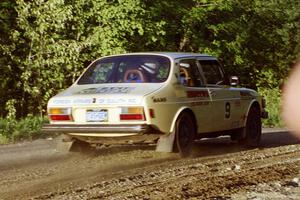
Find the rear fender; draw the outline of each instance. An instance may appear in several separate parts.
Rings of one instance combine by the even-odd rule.
[[[182,107],[178,110],[174,116],[171,126],[170,133],[175,132],[175,128],[177,119],[181,113],[185,110],[191,110],[189,107],[185,106],[183,107]]]
[[[182,112],[184,112],[184,110],[191,109],[188,107],[181,107],[176,113],[174,116],[169,133],[169,134],[164,135],[159,138],[161,139],[159,139],[156,147],[156,151],[161,152],[171,152],[173,151],[173,147],[175,138],[175,127],[177,119]]]

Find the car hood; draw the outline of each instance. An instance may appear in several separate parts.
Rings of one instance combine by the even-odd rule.
[[[142,103],[143,97],[161,88],[163,84],[155,83],[141,83],[137,84],[108,84],[86,85],[74,85],[60,93],[55,96],[48,101],[48,106],[65,106],[94,104],[113,105],[126,105],[128,104],[133,105],[137,105]]]

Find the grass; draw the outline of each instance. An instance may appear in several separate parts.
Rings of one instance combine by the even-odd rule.
[[[19,120],[11,119],[0,119],[0,144],[5,144],[22,140],[30,140],[41,137],[42,135],[41,129],[44,123],[45,123],[49,120],[43,117],[30,116]]]

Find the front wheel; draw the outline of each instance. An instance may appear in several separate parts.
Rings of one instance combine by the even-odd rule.
[[[248,115],[246,123],[246,126],[243,131],[244,131],[244,138],[240,139],[239,142],[240,143],[248,147],[257,147],[259,144],[261,137],[262,122],[261,121],[260,112],[258,108],[252,107],[249,112]]]
[[[195,136],[196,132],[196,127],[194,121],[192,117],[189,113],[182,113],[178,118],[176,122],[175,142],[175,152],[179,152],[179,154],[183,157],[190,155]]]

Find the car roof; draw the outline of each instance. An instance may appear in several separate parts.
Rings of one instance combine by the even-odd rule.
[[[214,60],[218,60],[215,57],[210,55],[197,53],[179,52],[137,52],[133,53],[119,54],[108,56],[107,57],[119,56],[130,55],[158,55],[165,56],[169,57],[173,59],[183,58],[190,57],[198,57]]]

